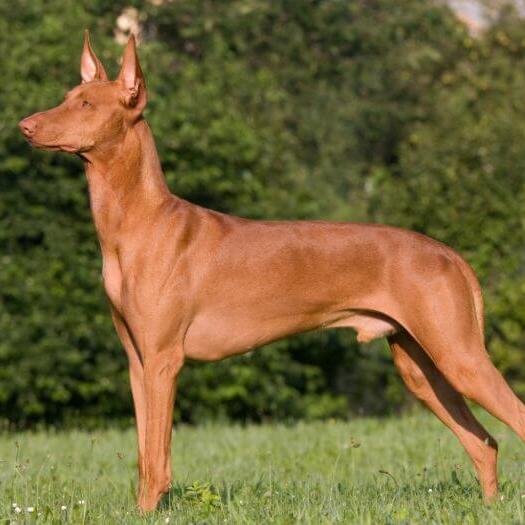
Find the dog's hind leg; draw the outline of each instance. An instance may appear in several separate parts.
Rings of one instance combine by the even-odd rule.
[[[439,370],[454,389],[467,398],[472,400],[515,431],[521,439],[525,442],[525,406],[512,390],[501,374],[492,363],[483,343],[483,336],[474,328],[474,324],[458,323],[454,327],[451,322],[444,328],[431,321],[418,336],[418,341]]]
[[[521,439],[525,442],[525,406],[512,390],[501,374],[491,362],[484,347],[480,345],[475,351],[459,352],[455,353],[452,348],[449,355],[434,356],[430,350],[429,353],[436,365],[453,387],[466,397],[479,405],[515,431]]]
[[[403,296],[412,299],[410,314],[402,325],[420,345],[453,388],[465,397],[473,401],[511,428],[525,441],[525,406],[515,394],[491,361],[484,345],[481,298],[473,281],[455,261],[449,261],[439,273],[431,274],[424,279],[417,280],[417,286],[410,287]]]
[[[388,338],[395,363],[408,389],[432,411],[456,435],[470,457],[477,472],[484,498],[488,501],[494,499],[497,493],[497,446],[496,442],[476,419],[466,404],[464,399],[447,381],[418,343],[404,330]]]

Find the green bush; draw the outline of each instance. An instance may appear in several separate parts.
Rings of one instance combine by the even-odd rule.
[[[495,360],[521,394],[525,394],[524,329],[525,325],[524,174],[524,23],[509,12],[496,21],[492,29],[474,40],[450,10],[429,0],[377,1],[373,2],[228,0],[223,2],[184,0],[162,3],[55,0],[20,0],[0,4],[0,99],[0,333],[0,414],[15,424],[58,423],[74,416],[126,418],[131,412],[126,359],[112,327],[101,284],[98,245],[90,217],[86,185],[80,161],[62,154],[44,153],[28,148],[15,126],[21,117],[57,104],[67,89],[77,84],[82,29],[90,27],[95,48],[110,72],[116,73],[121,49],[112,36],[117,16],[130,5],[139,9],[143,38],[140,53],[151,96],[146,115],[156,137],[168,183],[174,192],[204,206],[255,218],[319,218],[386,222],[417,229],[451,244],[475,266],[487,294],[487,336]],[[189,364],[182,374],[176,417],[186,421],[220,418],[247,419],[344,417],[352,413],[383,413],[403,407],[407,401],[383,341],[362,348],[348,332],[308,334],[216,364]]]

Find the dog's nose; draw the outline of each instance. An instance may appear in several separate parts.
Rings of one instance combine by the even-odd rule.
[[[18,125],[20,129],[25,136],[30,137],[35,133],[36,127],[36,121],[30,117],[28,117],[20,121]]]

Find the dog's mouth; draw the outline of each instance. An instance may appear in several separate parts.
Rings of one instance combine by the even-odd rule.
[[[45,151],[60,151],[68,153],[76,154],[84,152],[88,148],[83,148],[81,147],[61,144],[61,145],[52,144],[48,144],[41,142],[37,141],[34,137],[25,136],[28,143],[32,146],[38,149]]]

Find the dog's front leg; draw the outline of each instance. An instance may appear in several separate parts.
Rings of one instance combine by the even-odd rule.
[[[139,496],[139,507],[146,511],[155,509],[163,493],[167,492],[171,479],[171,463],[170,452],[172,428],[173,407],[175,399],[177,376],[183,365],[183,358],[182,347],[172,349],[152,350],[144,354],[144,388],[146,399],[146,429],[144,462],[145,476],[144,488]]]
[[[130,382],[135,412],[137,436],[138,460],[139,482],[139,498],[144,489],[145,473],[144,463],[145,443],[146,417],[146,403],[144,387],[144,370],[140,355],[134,343],[128,328],[119,313],[112,307],[112,316],[115,327],[121,341],[124,347],[128,358]]]

